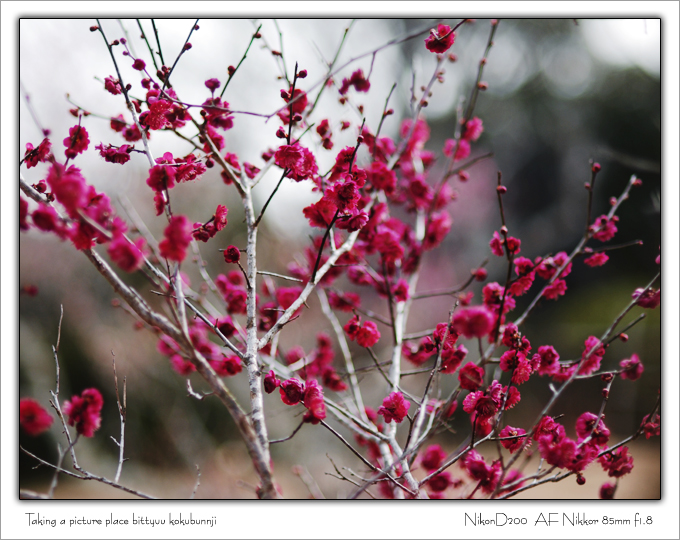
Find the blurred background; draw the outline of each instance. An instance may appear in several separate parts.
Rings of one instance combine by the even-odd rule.
[[[488,257],[489,281],[504,281],[505,263],[489,253],[488,241],[501,224],[495,194],[496,172],[501,170],[506,187],[505,214],[511,234],[522,239],[522,256],[534,257],[573,249],[584,232],[590,159],[603,165],[596,184],[593,216],[608,212],[610,196],[619,196],[633,173],[644,181],[621,207],[616,244],[641,239],[645,245],[610,251],[607,265],[591,269],[578,260],[567,280],[570,294],[556,302],[542,301],[523,329],[534,347],[551,343],[564,359],[579,357],[588,335],[600,336],[638,288],[647,284],[658,270],[654,262],[660,247],[661,135],[660,20],[501,20],[482,78],[490,87],[478,97],[475,114],[484,120],[484,134],[474,146],[472,157],[492,152],[494,156],[469,168],[468,182],[452,181],[458,198],[448,206],[454,224],[442,247],[425,256],[418,292],[449,288],[462,282]],[[255,498],[252,487],[257,481],[234,424],[218,401],[188,399],[185,382],[156,350],[156,337],[133,328],[134,320],[121,309],[112,307],[113,292],[105,281],[71,245],[31,230],[20,238],[20,286],[36,285],[37,296],[20,295],[20,396],[37,398],[46,408],[55,379],[51,346],[56,340],[60,303],[64,308],[60,353],[62,401],[90,386],[100,388],[105,400],[102,427],[94,438],[78,442],[79,461],[94,473],[113,477],[119,451],[110,438],[120,436],[111,364],[114,352],[119,376],[127,376],[126,462],[120,482],[168,499],[190,496],[198,463],[203,474],[197,498]],[[104,162],[93,147],[100,142],[122,145],[122,138],[110,129],[108,119],[126,111],[122,97],[103,91],[103,78],[116,73],[100,34],[90,32],[91,20],[21,19],[20,24],[20,79],[41,126],[50,129],[54,153],[61,154],[62,140],[77,121],[68,111],[74,104],[92,113],[83,122],[90,135],[90,149],[75,160],[90,184],[109,195],[125,218],[124,204],[134,207],[156,238],[161,237],[165,219],[155,219],[145,157],[137,153],[125,167]],[[210,95],[202,82],[213,77],[226,81],[227,66],[238,64],[255,29],[261,25],[262,41],[255,41],[224,96],[233,110],[269,114],[281,107],[281,64],[262,43],[282,53],[289,74],[295,63],[309,72],[301,87],[314,97],[346,29],[350,28],[336,66],[343,64],[392,40],[435,26],[435,20],[242,20],[203,20],[171,77],[175,91],[187,103],[201,103]],[[335,146],[330,152],[310,142],[322,172],[329,169],[340,149],[355,143],[362,104],[369,129],[375,132],[392,83],[398,83],[388,105],[396,112],[385,120],[381,134],[397,138],[401,120],[410,116],[411,89],[428,84],[436,59],[422,44],[427,33],[353,62],[336,75],[337,82],[359,68],[370,75],[371,92],[352,95],[350,105],[340,105],[336,89],[325,91],[312,121],[330,118]],[[605,414],[614,442],[631,434],[654,406],[661,378],[660,309],[630,330],[628,343],[613,342],[602,364],[611,369],[636,352],[646,368],[638,382],[616,380]],[[458,109],[466,103],[487,43],[491,22],[480,19],[460,27],[443,83],[437,84],[424,112],[432,132],[425,146],[440,158],[430,177],[441,173],[443,142],[454,134]],[[333,464],[357,469],[357,459],[324,428],[306,425],[291,441],[272,447],[276,477],[287,497],[307,497],[309,493],[292,468],[303,463],[328,498],[344,497],[353,486],[332,478]],[[258,267],[280,273],[309,243],[310,230],[301,209],[318,199],[307,185],[284,181],[260,228]],[[245,232],[239,198],[213,168],[198,182],[173,188],[173,210],[204,222],[218,203],[229,206],[229,225],[200,251],[212,276],[227,270],[216,248],[244,244]],[[235,113],[234,128],[224,133],[227,151],[261,167],[263,150],[278,147],[277,120]],[[658,438],[631,444],[636,468],[619,483],[618,498],[658,498],[660,494],[660,448]],[[554,405],[570,436],[578,415],[599,409],[601,382],[597,379],[576,384]],[[281,334],[280,349],[299,345],[310,352],[319,331],[330,331],[314,297],[300,318]],[[606,476],[596,464],[586,470],[587,485],[577,486],[573,479],[525,492],[527,498],[594,498]],[[505,418],[510,425],[527,426],[550,396],[545,379],[535,377],[521,387],[523,401]],[[452,297],[414,301],[407,333],[426,330],[445,320],[453,301]],[[271,439],[285,437],[298,425],[300,410],[285,406],[276,395],[264,396]],[[166,64],[173,63],[195,21],[177,19],[156,21]],[[109,40],[127,36],[133,52],[152,65],[135,19],[101,21]],[[57,498],[119,498],[123,493],[98,485],[60,480]],[[53,474],[20,454],[20,487],[45,491]],[[49,433],[33,439],[20,433],[20,444],[54,463],[60,430],[55,423]],[[153,156],[189,154],[190,146],[170,133],[155,132],[150,140]],[[21,157],[27,142],[37,145],[43,138],[24,100],[18,106]],[[377,409],[387,389],[381,376],[362,372],[365,404]],[[470,430],[466,415],[458,414],[454,422],[458,434],[447,434],[434,441],[453,451]],[[143,97],[139,74],[130,68],[130,61],[117,56],[123,79],[133,85],[132,95]],[[348,289],[362,293],[362,306],[387,315],[385,300],[349,284]],[[273,170],[254,191],[260,208],[279,179]],[[243,404],[248,400],[246,376],[241,374],[226,380]],[[43,164],[22,173],[30,184],[45,178],[47,168]],[[405,389],[421,394],[425,379],[416,376],[405,378]],[[148,297],[149,285],[140,275],[122,277]],[[353,348],[358,369],[373,365],[358,346]],[[194,263],[182,266],[197,288],[202,281]],[[382,339],[375,351],[382,360],[389,358],[389,339]],[[516,303],[518,315],[535,293],[536,286]],[[473,284],[474,304],[481,301],[481,284]],[[441,392],[446,396],[454,382],[444,380]],[[141,20],[146,33],[152,37],[151,21]],[[341,132],[340,121],[350,122],[352,128]],[[342,371],[337,343],[335,367]],[[637,307],[622,324],[640,314]]]

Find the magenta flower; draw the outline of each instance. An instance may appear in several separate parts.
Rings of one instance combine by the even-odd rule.
[[[280,384],[280,380],[276,376],[273,370],[270,370],[264,378],[263,385],[264,385],[264,389],[266,393],[270,394],[275,391],[275,390]]]
[[[294,405],[298,403],[303,399],[304,393],[304,386],[302,382],[295,378],[292,378],[280,383],[279,391],[283,402],[288,405]]]
[[[455,35],[450,26],[441,24],[439,24],[436,30],[431,28],[430,35],[425,40],[426,47],[429,51],[437,54],[441,54],[447,51],[455,42]]]
[[[617,487],[615,483],[605,483],[600,487],[599,494],[599,498],[605,500],[609,500],[613,499]]]
[[[35,149],[31,143],[27,143],[24,159],[24,163],[26,163],[28,169],[36,166],[40,162],[45,162],[50,154],[51,143],[46,137]]]
[[[77,157],[75,156],[85,151],[88,147],[90,141],[87,130],[83,127],[79,125],[69,128],[69,136],[63,140],[63,143],[66,148],[65,153],[66,157],[71,159]]]
[[[174,261],[180,262],[185,259],[187,249],[191,241],[191,225],[188,219],[184,215],[172,216],[169,223],[164,232],[164,238],[159,244],[159,248],[161,256]]]
[[[638,299],[638,306],[648,309],[653,309],[657,308],[660,304],[660,289],[656,290],[652,288],[647,289],[637,288],[632,295],[632,299]]]
[[[71,400],[65,402],[62,408],[63,412],[68,418],[68,424],[76,427],[77,433],[87,437],[93,437],[95,431],[99,429],[101,422],[101,410],[103,406],[103,399],[101,393],[95,388],[91,388],[83,391],[80,396],[73,396]]]
[[[212,367],[219,376],[232,376],[242,372],[242,363],[239,357],[235,355],[225,356],[223,354],[222,358],[208,361]]]
[[[140,238],[134,243],[129,242],[123,235],[119,235],[108,245],[108,252],[111,259],[123,270],[127,272],[133,272],[139,269],[142,265],[144,261],[144,249],[146,242],[144,238]]]
[[[375,323],[371,321],[366,321],[358,332],[357,331],[356,340],[359,345],[363,347],[371,347],[376,344],[379,340],[381,335],[380,334]]]
[[[275,152],[275,164],[284,169],[295,169],[303,159],[303,154],[300,146],[296,144],[291,145],[283,145]]]
[[[43,203],[39,203],[39,206],[31,215],[34,225],[39,229],[47,232],[54,231],[62,237],[65,233],[59,217],[56,210],[53,206],[47,205]]]
[[[483,337],[487,335],[493,330],[494,320],[493,314],[484,306],[474,306],[458,310],[455,314],[452,320],[452,328],[458,333],[463,335],[467,338],[479,337]]]
[[[521,448],[524,443],[526,432],[524,429],[507,426],[501,430],[499,434],[501,438],[517,437],[513,439],[506,439],[501,441],[502,446],[508,450],[512,454]]]
[[[475,116],[466,123],[464,132],[462,137],[466,140],[471,141],[476,141],[481,135],[483,131],[483,123],[481,119]]]
[[[485,372],[483,368],[474,364],[473,362],[468,362],[460,371],[458,376],[461,388],[472,391],[475,391],[482,385]]]
[[[39,435],[49,429],[54,419],[37,401],[31,398],[25,398],[20,400],[20,425],[28,435],[33,436]]]
[[[633,459],[628,452],[629,450],[627,446],[623,446],[616,449],[611,452],[606,453],[599,457],[599,461],[603,469],[609,473],[607,474],[611,477],[619,478],[631,472],[633,468]]]
[[[211,92],[215,92],[220,86],[220,81],[216,78],[213,78],[206,80],[204,84]]]
[[[62,165],[56,162],[52,164],[45,182],[50,186],[54,196],[66,209],[70,217],[74,218],[78,218],[78,211],[86,206],[90,201],[88,187],[78,168],[72,166],[67,169]]]
[[[148,97],[149,110],[141,114],[139,119],[141,124],[147,126],[152,130],[158,130],[171,125],[171,124],[166,115],[172,112],[173,106],[172,102],[154,97]]]
[[[232,245],[225,249],[223,253],[225,262],[229,264],[234,264],[239,262],[240,258],[240,250],[235,246]]]
[[[307,381],[305,387],[303,401],[304,406],[308,409],[304,416],[304,421],[313,424],[317,424],[322,420],[326,418],[326,411],[323,396],[323,392],[317,381],[312,379]]]
[[[465,346],[461,344],[454,348],[454,346],[446,343],[442,352],[442,356],[441,373],[454,374],[464,360],[468,352]]]
[[[605,425],[601,418],[596,428],[597,415],[589,412],[584,413],[577,419],[575,429],[579,438],[584,439],[590,434],[592,442],[597,445],[606,445],[610,436],[610,430]]]
[[[411,403],[406,400],[401,392],[393,392],[383,400],[382,406],[378,409],[377,413],[383,416],[386,423],[391,423],[393,420],[397,423],[401,423],[406,416]]]
[[[159,192],[174,187],[175,183],[175,168],[171,165],[159,164],[152,167],[149,171],[149,177],[146,181],[147,185],[155,191]]]
[[[429,489],[436,493],[440,493],[444,491],[453,484],[453,480],[449,471],[444,471],[434,476],[428,481],[427,485]]]
[[[113,76],[109,76],[104,79],[105,85],[105,89],[109,92],[114,95],[118,95],[122,93],[122,88],[118,79],[114,79]]]
[[[625,359],[620,362],[620,366],[623,370],[620,375],[622,379],[626,379],[634,381],[640,378],[644,370],[644,368],[637,354],[634,353],[629,359]]]
[[[540,362],[537,368],[539,375],[551,375],[559,366],[558,362],[559,360],[559,355],[552,346],[547,345],[538,347],[538,354],[540,358]]]
[[[618,218],[614,215],[610,220],[605,214],[596,219],[591,227],[595,231],[592,235],[592,237],[602,242],[605,242],[613,238],[618,230],[615,224]]]
[[[601,252],[592,255],[584,260],[585,264],[591,267],[603,266],[607,262],[609,258],[605,253]]]
[[[357,210],[357,205],[361,197],[358,191],[358,186],[351,178],[347,178],[343,183],[338,182],[327,191],[326,196],[335,206],[341,213],[351,213]]]
[[[438,469],[443,463],[447,456],[446,452],[442,449],[440,445],[436,444],[428,446],[421,458],[421,465],[428,471],[433,471]]]
[[[430,250],[440,245],[450,230],[452,225],[452,219],[447,211],[442,211],[433,214],[427,225],[426,231],[422,246],[423,250]]]
[[[370,82],[366,79],[362,69],[358,69],[348,78],[343,79],[339,93],[344,96],[348,91],[350,86],[352,86],[359,92],[367,92],[370,88]]]
[[[562,279],[557,279],[543,291],[543,296],[546,298],[552,300],[556,300],[559,296],[563,296],[567,289],[566,282]]]
[[[188,376],[196,370],[195,365],[191,361],[187,360],[178,354],[175,354],[170,357],[170,361],[172,369],[179,374],[184,376]]]
[[[464,464],[468,474],[474,480],[478,481],[482,490],[487,493],[493,492],[497,485],[500,478],[501,472],[500,462],[496,461],[489,465],[485,462],[483,457],[475,450],[471,450],[465,457]]]
[[[386,164],[380,161],[374,161],[367,170],[367,176],[370,183],[375,189],[384,191],[388,195],[393,193],[396,187],[397,180],[395,172],[388,168]]]
[[[603,355],[605,354],[605,349],[598,338],[594,336],[591,336],[586,339],[584,346],[584,350],[582,354],[578,375],[588,375],[599,369]]]

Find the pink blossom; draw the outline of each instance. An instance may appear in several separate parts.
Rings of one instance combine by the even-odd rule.
[[[430,35],[425,40],[426,47],[429,51],[437,54],[441,54],[447,51],[455,42],[455,34],[449,25],[439,24],[436,30],[432,29],[430,31]]]
[[[206,100],[203,104],[203,110],[206,114],[205,118],[207,123],[210,128],[219,128],[225,130],[230,130],[233,126],[233,116],[230,115],[229,107],[229,103],[220,99],[219,97],[213,97]],[[218,146],[214,136],[218,133],[209,131],[209,136]]]
[[[609,500],[613,499],[617,487],[616,483],[605,483],[600,487],[599,494],[599,498],[603,500]]]
[[[280,383],[280,394],[283,402],[288,405],[294,405],[298,403],[303,399],[304,393],[304,386],[302,382],[295,378],[292,378]]]
[[[220,86],[220,81],[216,78],[211,78],[207,80],[206,80],[204,84],[211,92],[215,92]]]
[[[78,211],[86,206],[90,199],[88,195],[88,187],[78,168],[72,166],[67,169],[62,165],[55,162],[50,169],[46,181],[55,197],[66,209],[70,217],[74,218],[78,218]]]
[[[99,428],[101,423],[101,412],[103,405],[103,399],[101,393],[95,388],[91,388],[83,391],[80,396],[73,396],[70,401],[66,401],[63,405],[62,409],[64,414],[68,417],[68,424],[76,427],[76,431],[80,434],[86,437],[92,437]]]
[[[433,214],[427,225],[425,236],[422,245],[423,250],[430,250],[440,245],[443,240],[450,230],[452,225],[452,220],[448,212],[442,211],[437,213]]]
[[[647,289],[637,288],[632,295],[632,298],[638,300],[638,305],[643,308],[649,309],[653,309],[657,308],[660,304],[660,289],[656,290],[652,288]]]
[[[346,94],[350,86],[354,86],[355,90],[359,92],[367,92],[370,88],[370,82],[366,78],[361,68],[353,72],[350,78],[344,78],[339,92],[342,96]]]
[[[90,141],[87,130],[83,127],[79,125],[69,128],[69,136],[63,140],[63,143],[66,148],[65,153],[66,157],[70,159],[74,158],[79,154],[87,150]]]
[[[501,438],[514,437],[517,438],[502,440],[501,442],[502,446],[508,450],[513,454],[523,446],[526,433],[525,429],[507,426],[501,430],[499,434]]]
[[[108,245],[108,252],[111,259],[123,270],[127,272],[133,272],[139,269],[142,265],[144,261],[144,250],[146,243],[145,238],[140,238],[133,243],[127,240],[123,235],[119,235]]]
[[[172,102],[166,100],[153,97],[148,97],[149,110],[141,114],[139,118],[140,124],[147,126],[152,130],[158,130],[172,125],[166,116],[172,111],[173,107]]]
[[[366,321],[358,332],[357,331],[356,340],[359,345],[363,347],[372,347],[378,342],[380,338],[380,334],[375,323],[371,321]]]
[[[34,167],[40,162],[45,162],[50,154],[51,142],[46,137],[35,149],[31,143],[26,143],[26,149],[24,158],[24,162],[27,166],[28,169]]]
[[[281,384],[280,380],[276,376],[273,370],[270,370],[264,378],[263,383],[265,392],[269,394],[273,393],[277,387]]]
[[[34,225],[39,229],[46,232],[53,231],[57,233],[61,237],[63,237],[65,233],[65,229],[60,219],[56,210],[53,206],[42,203],[40,203],[39,206],[31,215]]]
[[[470,141],[474,141],[478,140],[481,135],[483,131],[483,124],[481,118],[475,117],[468,121],[465,125],[465,129],[463,135],[463,139]]]
[[[20,425],[29,436],[36,436],[48,430],[53,422],[53,417],[35,400],[31,398],[25,398],[20,400]]]
[[[428,489],[435,493],[440,493],[446,490],[449,486],[453,485],[453,480],[449,471],[442,471],[436,475],[431,478],[427,483]]]
[[[442,449],[440,445],[436,444],[428,446],[421,458],[421,465],[428,471],[433,471],[438,469],[443,463],[447,456],[446,452]]]
[[[240,250],[235,246],[228,246],[224,251],[224,259],[226,263],[230,264],[234,264],[239,262],[240,258]]]
[[[196,370],[195,365],[191,361],[187,360],[178,354],[174,354],[170,357],[170,361],[172,369],[179,374],[184,376],[188,376]]]
[[[109,76],[104,78],[105,85],[105,89],[113,95],[117,95],[121,94],[122,90],[119,80],[113,78],[113,76]]]
[[[119,147],[115,147],[109,144],[105,148],[102,144],[95,146],[95,150],[99,150],[100,154],[107,162],[114,163],[123,164],[129,161],[131,152],[134,150],[134,147],[129,145],[123,145]]]
[[[357,210],[357,205],[361,197],[356,182],[350,178],[348,178],[343,182],[339,182],[333,185],[327,192],[325,196],[341,213],[351,213]]]
[[[538,347],[538,354],[540,358],[540,362],[537,369],[539,375],[551,375],[558,367],[559,355],[552,346],[547,345]]]
[[[159,244],[159,248],[161,256],[173,261],[180,262],[185,259],[187,249],[191,241],[191,226],[189,220],[183,215],[171,217],[170,221],[164,232],[164,238]]]
[[[239,357],[235,355],[226,356],[222,355],[220,359],[208,360],[211,366],[219,376],[232,376],[242,372],[242,363]]]
[[[598,419],[597,415],[589,412],[585,412],[577,419],[575,428],[578,436],[582,439],[584,439],[590,435],[593,443],[597,445],[606,445],[609,440],[610,435],[610,431],[605,425],[601,417],[596,427],[596,422]]]
[[[645,434],[646,440],[653,436],[660,436],[660,416],[658,413],[655,418],[651,419],[649,415],[646,415],[642,420],[641,425]]]
[[[585,264],[591,267],[603,266],[607,262],[609,258],[604,252],[600,252],[592,255],[584,260]]]
[[[622,379],[627,379],[633,381],[638,380],[641,376],[644,370],[644,368],[637,354],[634,353],[629,359],[625,359],[620,362],[620,367],[623,369],[620,375]]]
[[[322,420],[326,418],[326,411],[323,396],[323,392],[317,381],[312,379],[307,381],[305,387],[303,401],[304,406],[308,409],[304,416],[304,421],[314,424],[318,424]]]
[[[490,393],[479,391],[469,393],[463,401],[463,410],[471,415],[473,414],[481,420],[485,420],[494,416],[500,407],[500,395],[496,393],[496,396]]]
[[[174,187],[175,183],[175,168],[171,165],[159,164],[152,167],[149,171],[149,176],[146,181],[147,185],[155,191],[159,192]]]
[[[458,376],[461,388],[464,389],[474,391],[478,389],[483,382],[485,372],[483,368],[474,364],[473,362],[468,362],[460,371]]]
[[[605,353],[605,349],[602,345],[599,339],[594,336],[591,336],[586,339],[578,373],[580,375],[588,375],[599,369],[602,357]]]
[[[559,296],[563,296],[567,289],[566,282],[562,279],[557,279],[545,289],[543,293],[544,297],[551,300],[556,300]]]
[[[489,334],[493,330],[494,318],[492,313],[485,306],[473,306],[458,310],[455,314],[452,321],[452,328],[458,333],[463,335],[467,338],[479,337],[483,337]]]
[[[343,312],[351,312],[360,306],[361,302],[361,298],[357,293],[349,292],[337,292],[333,290],[327,290],[329,305],[333,308]]]
[[[548,464],[553,465],[559,468],[566,468],[575,456],[577,447],[576,443],[564,434],[563,428],[551,435],[546,435],[539,437],[538,441],[539,445],[539,451],[541,456]]]
[[[441,373],[454,374],[464,360],[468,352],[465,346],[461,344],[455,348],[451,345],[446,344],[442,351]]]
[[[599,457],[599,462],[604,470],[607,471],[609,476],[612,477],[619,478],[631,472],[633,468],[633,458],[628,454],[629,450],[627,446],[623,446],[618,448]]]
[[[486,493],[492,493],[496,487],[500,478],[501,472],[500,462],[496,461],[489,465],[487,465],[483,457],[475,450],[471,450],[467,454],[464,461],[464,465],[468,473],[472,479],[478,481],[481,489]]]
[[[380,161],[374,161],[367,170],[368,180],[375,189],[384,191],[388,195],[393,193],[396,187],[397,178],[395,172],[388,168],[386,164]]]
[[[393,419],[397,423],[401,423],[406,416],[411,403],[406,400],[401,392],[395,391],[384,399],[382,405],[377,412],[384,417],[386,423],[391,423]]]
[[[595,231],[592,235],[592,237],[602,242],[605,242],[613,238],[618,230],[615,224],[617,220],[616,215],[610,220],[606,215],[602,215],[596,219],[591,227]]]

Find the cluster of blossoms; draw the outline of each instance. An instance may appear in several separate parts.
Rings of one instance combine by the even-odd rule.
[[[101,412],[103,405],[103,397],[97,388],[90,388],[83,391],[80,396],[73,396],[70,401],[66,401],[63,406],[63,412],[68,418],[68,425],[75,426],[78,434],[87,437],[93,437],[95,432],[99,429],[101,422]]]
[[[36,436],[48,430],[52,424],[54,419],[37,401],[31,398],[24,398],[20,400],[20,425],[28,435]]]
[[[313,424],[317,424],[326,418],[326,410],[323,393],[323,389],[315,379],[310,379],[304,382],[296,378],[291,378],[281,382],[276,376],[272,369],[264,378],[264,388],[267,393],[273,393],[278,386],[281,399],[285,404],[291,406],[302,403],[307,410],[303,418],[304,422]]]
[[[412,404],[430,415],[430,427],[453,417],[460,403],[474,443],[497,436],[499,459],[488,460],[471,445],[455,458],[476,487],[470,497],[478,492],[494,497],[523,488],[523,473],[503,463],[501,447],[515,457],[531,446],[549,466],[567,470],[584,483],[583,471],[596,460],[611,477],[618,478],[632,471],[633,462],[625,446],[608,449],[610,433],[601,416],[586,412],[576,420],[576,440],[567,436],[565,427],[546,413],[535,426],[515,427],[504,423],[503,414],[521,403],[520,387],[536,374],[559,384],[599,375],[609,386],[615,376],[635,382],[645,369],[637,354],[620,361],[618,371],[601,371],[608,342],[595,336],[586,337],[580,358],[564,361],[550,343],[536,348],[508,316],[539,280],[545,281],[536,299],[558,300],[565,295],[575,256],[562,252],[529,258],[521,240],[511,235],[505,224],[493,232],[489,245],[490,253],[508,261],[508,281],[486,283],[474,304],[470,283],[488,281],[484,267],[473,270],[469,283],[455,293],[456,304],[449,318],[412,340],[403,339],[393,312],[415,298],[415,285],[424,255],[440,247],[454,224],[449,209],[458,196],[447,177],[436,179],[436,153],[425,148],[431,131],[420,109],[399,124],[397,138],[378,135],[362,122],[355,144],[335,152],[331,170],[321,175],[314,152],[293,135],[312,126],[307,119],[316,105],[297,84],[308,73],[301,69],[280,93],[284,105],[276,114],[281,123],[275,134],[283,143],[262,153],[262,160],[283,170],[281,178],[306,183],[320,197],[302,211],[314,234],[302,257],[288,264],[288,275],[301,285],[279,286],[267,276],[257,283],[255,269],[242,267],[241,250],[232,244],[223,249],[224,263],[238,265],[218,274],[210,284],[219,301],[220,315],[206,314],[186,322],[184,345],[158,330],[157,348],[178,375],[189,378],[198,369],[187,347],[199,353],[219,377],[234,377],[246,368],[268,395],[278,390],[283,404],[305,406],[303,422],[314,425],[326,420],[326,391],[339,393],[345,402],[357,384],[336,367],[333,338],[318,332],[315,346],[307,353],[299,344],[282,351],[269,336],[302,314],[310,285],[320,288],[332,312],[348,319],[336,326],[337,341],[352,341],[375,357],[383,344],[378,324],[359,315],[394,327],[393,362],[404,358],[417,367],[428,365],[457,386],[448,400],[431,400],[427,389],[421,404],[394,380],[377,411],[356,403],[355,439],[378,470],[383,470],[398,453],[391,446],[399,424],[421,425],[408,414]],[[157,216],[165,214],[168,219],[156,252],[150,258],[144,238],[128,239],[128,226],[115,212],[108,197],[96,191],[70,162],[88,149],[90,140],[79,108],[74,111],[80,122],[69,130],[63,164],[57,160],[47,137],[37,147],[27,144],[23,162],[30,168],[48,162],[48,175],[33,188],[46,199],[30,212],[27,200],[20,198],[20,228],[51,232],[83,251],[105,244],[111,260],[128,273],[158,262],[159,257],[175,264],[178,290],[190,292],[190,280],[179,270],[193,241],[209,243],[228,226],[226,205],[211,206],[197,221],[171,211],[170,198],[175,185],[197,181],[218,162],[223,183],[237,186],[248,208],[250,192],[240,183],[258,178],[261,169],[228,151],[223,133],[236,125],[229,103],[216,94],[222,84],[214,77],[204,82],[211,95],[199,106],[201,121],[194,119],[168,82],[172,70],[163,65],[157,72],[158,82],[146,72],[146,62],[127,53],[142,78],[146,98],[129,100],[138,117],[129,124],[122,115],[110,119],[110,128],[128,143],[149,139],[154,131],[176,131],[192,124],[198,128],[192,153],[178,158],[168,151],[151,163],[146,180]],[[484,122],[470,110],[441,149],[452,177],[464,182],[470,178],[463,165],[484,132]],[[467,484],[442,468],[449,458],[439,445],[408,449],[428,476],[424,486],[429,498],[443,498],[447,490]],[[78,433],[91,438],[100,425],[103,398],[93,387],[65,403],[63,410]],[[49,428],[53,418],[33,400],[21,400],[21,426],[34,436]],[[341,104],[370,89],[369,74],[358,68],[337,87]],[[456,34],[449,25],[439,24],[425,41],[426,50],[441,56],[455,44]],[[597,217],[588,228],[585,240],[610,241],[618,231],[616,214]],[[125,165],[138,151],[131,144],[101,144],[94,147],[106,162]],[[389,303],[390,322],[361,307],[365,289]],[[326,118],[314,125],[321,149],[333,151],[333,125]],[[660,290],[649,288],[633,292],[637,305],[650,310],[660,305]],[[606,247],[583,247],[584,264],[594,268],[607,263]],[[660,417],[657,411],[642,420],[641,430],[648,438],[660,433]],[[471,362],[464,339],[487,342],[490,352]],[[131,87],[110,76],[103,81],[106,92],[127,97]],[[249,355],[252,351],[280,366],[265,373]],[[410,480],[406,458],[392,464],[395,477]],[[392,498],[398,489],[388,481],[380,481],[380,494]],[[178,302],[169,283],[162,283],[174,314]],[[260,218],[249,229],[249,260]],[[490,378],[487,367],[497,363],[496,378]],[[498,200],[508,191],[498,180]],[[343,280],[362,293],[341,289]],[[613,489],[602,487],[603,497],[613,495]],[[341,121],[340,132],[350,128],[350,122]],[[360,146],[368,157],[357,160]],[[64,208],[63,218],[52,202]],[[381,446],[376,435],[387,434]]]

